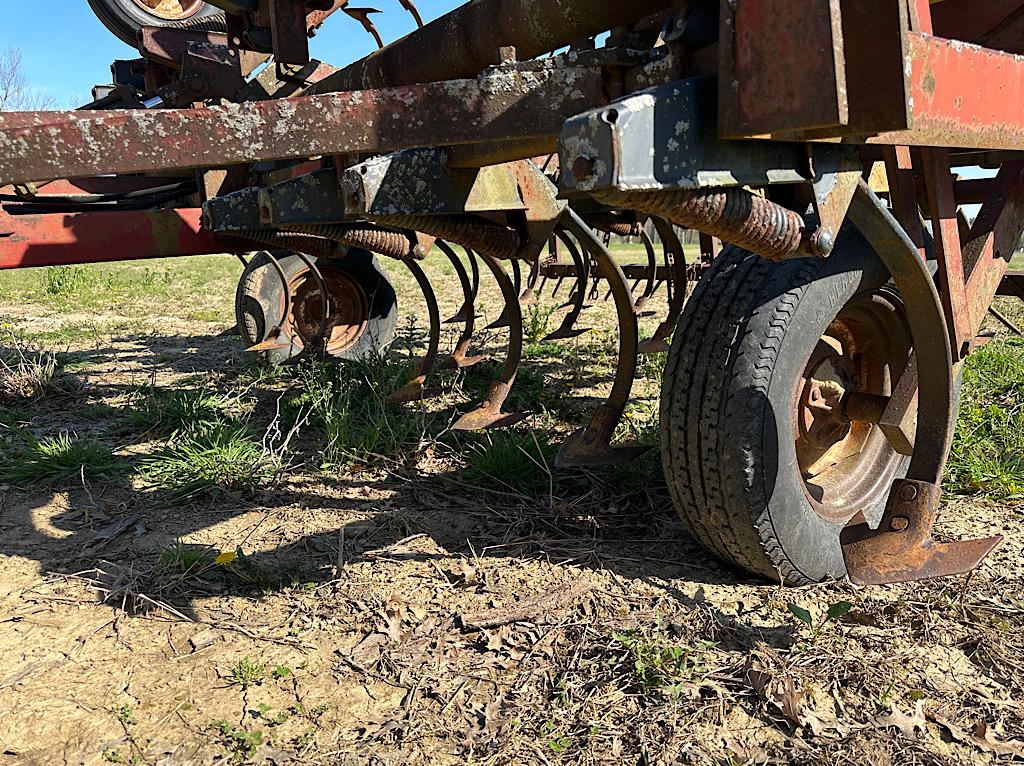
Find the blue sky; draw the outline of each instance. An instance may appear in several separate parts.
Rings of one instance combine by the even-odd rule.
[[[137,56],[135,52],[108,32],[96,18],[85,0],[62,0],[44,5],[55,8],[49,13],[43,12],[39,0],[4,0],[4,20],[0,27],[0,48],[14,47],[23,54],[26,77],[34,87],[53,97],[58,107],[71,108],[90,100],[92,85],[110,82],[109,67],[113,59]],[[328,21],[311,43],[314,56],[335,65],[344,65],[359,58],[375,48],[374,42],[358,23],[339,12]],[[411,15],[403,10],[398,0],[381,0],[369,4],[384,11],[374,16],[386,44],[413,30],[415,25]],[[458,0],[418,0],[417,5],[425,20],[433,19],[459,4]]]

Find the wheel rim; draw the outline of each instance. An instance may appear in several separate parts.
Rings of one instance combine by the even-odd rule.
[[[135,4],[146,12],[161,19],[168,20],[182,20],[193,16],[204,4],[203,0],[132,0]]]
[[[876,506],[885,496],[904,459],[890,445],[877,425],[861,420],[851,420],[845,408],[852,393],[889,396],[910,355],[911,339],[901,302],[892,293],[881,291],[857,297],[842,308],[811,353],[797,384],[794,400],[794,428],[797,464],[808,500],[817,514],[828,521],[846,522]]]
[[[327,354],[337,355],[353,347],[366,331],[369,320],[369,300],[361,285],[342,269],[318,265],[328,292],[330,316],[324,331]],[[323,323],[323,305],[320,286],[308,268],[293,276],[289,286],[292,297],[292,309],[282,328],[297,346],[304,347],[315,341]]]

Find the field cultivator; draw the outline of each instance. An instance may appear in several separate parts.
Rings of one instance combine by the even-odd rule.
[[[505,308],[493,327],[508,327],[508,352],[483,402],[456,421],[455,429],[499,428],[523,417],[504,408],[523,357],[523,305],[568,281],[564,319],[546,341],[577,337],[587,304],[604,293],[616,306],[619,347],[613,388],[585,426],[561,445],[559,466],[596,466],[633,459],[641,447],[612,444],[642,354],[669,350],[661,403],[663,465],[674,501],[694,534],[712,552],[752,572],[794,584],[845,576],[864,585],[958,574],[974,570],[999,539],[938,543],[931,538],[956,417],[960,372],[997,294],[1024,297],[1024,274],[1009,271],[1024,225],[1024,2],[952,0],[474,0],[425,25],[411,0],[401,0],[419,28],[385,47],[367,9],[343,0],[88,0],[112,31],[138,48],[140,58],[113,64],[113,83],[78,111],[0,114],[0,269],[230,252],[248,258],[238,289],[238,326],[250,349],[278,363],[305,357],[350,357],[381,351],[395,335],[396,298],[380,257],[410,270],[428,306],[428,345],[411,381],[386,395],[396,403],[428,397],[437,370],[471,366],[480,280],[496,279]],[[340,69],[310,58],[308,39],[338,11],[373,33],[380,50]],[[451,265],[462,308],[446,318],[420,262],[435,248]],[[611,237],[636,237],[646,257],[623,266],[607,246]],[[665,316],[653,337],[640,341],[637,315],[657,309]],[[441,353],[441,324],[462,326],[454,353]],[[688,263],[680,231],[700,242],[700,257]]]

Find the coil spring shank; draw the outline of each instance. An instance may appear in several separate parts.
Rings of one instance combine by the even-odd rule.
[[[800,250],[806,227],[804,220],[796,213],[742,188],[654,192],[636,192],[609,190],[594,193],[600,201],[613,206],[640,211],[665,218],[675,225],[696,230],[711,235],[772,260],[780,260],[791,256]]]
[[[481,223],[473,219],[460,216],[431,216],[399,215],[377,218],[380,223],[412,230],[462,245],[477,252],[502,260],[515,259],[522,245],[518,232],[506,227]]]
[[[422,258],[423,255],[415,238],[411,233],[390,230],[367,224],[343,225],[326,225],[312,224],[287,228],[336,242],[346,246],[360,248],[387,257],[397,259]]]

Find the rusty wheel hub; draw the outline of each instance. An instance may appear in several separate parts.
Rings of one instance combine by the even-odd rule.
[[[346,271],[330,266],[319,266],[327,289],[329,309],[328,321],[324,323],[323,300],[320,286],[308,269],[299,273],[291,280],[292,310],[283,329],[304,347],[316,342],[322,327],[328,355],[337,355],[354,346],[365,332],[369,321],[369,300],[363,288]]]
[[[193,16],[203,5],[203,0],[133,0],[137,5],[146,11],[162,19],[171,20],[182,20]]]
[[[797,462],[810,503],[821,517],[842,523],[882,501],[898,470],[901,460],[863,405],[864,401],[884,400],[890,393],[910,354],[910,336],[901,305],[893,295],[884,292],[858,298],[844,306],[810,355],[794,395],[794,412]]]

